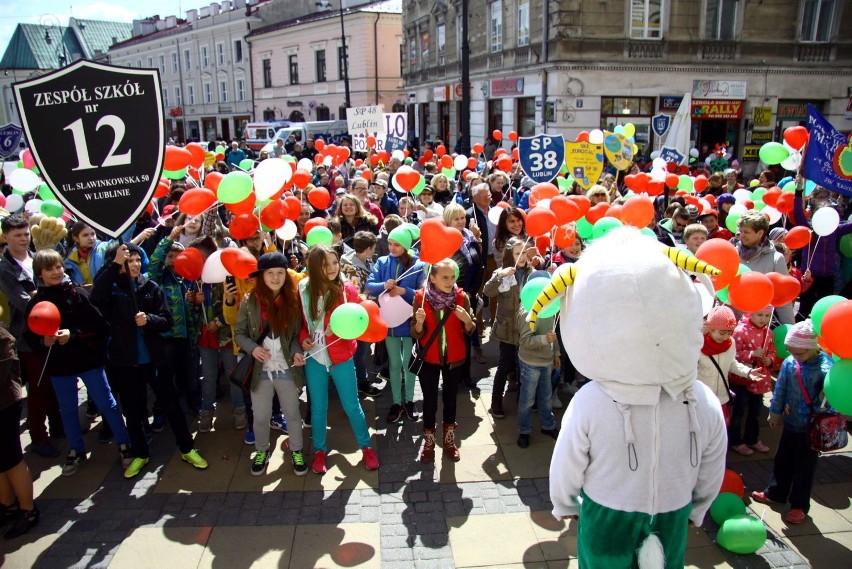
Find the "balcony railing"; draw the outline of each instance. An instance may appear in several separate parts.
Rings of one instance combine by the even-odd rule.
[[[659,41],[635,41],[627,40],[625,50],[627,57],[635,59],[662,59],[664,55],[663,48],[663,42]]]
[[[738,51],[736,43],[730,42],[711,41],[701,44],[700,49],[700,57],[702,60],[717,61],[732,61],[738,59]]]
[[[802,62],[828,62],[834,59],[833,47],[829,44],[801,44],[796,46],[796,51],[795,60]]]
[[[503,52],[488,54],[487,67],[489,69],[499,69],[503,67]]]

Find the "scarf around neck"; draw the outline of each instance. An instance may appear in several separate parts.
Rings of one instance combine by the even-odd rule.
[[[702,354],[709,356],[717,355],[726,351],[732,346],[732,339],[728,338],[723,342],[717,342],[708,334],[704,334],[704,343],[701,350]]]
[[[455,306],[455,301],[458,289],[458,285],[454,284],[452,291],[447,293],[442,292],[430,285],[426,287],[426,298],[434,310],[444,310]]]

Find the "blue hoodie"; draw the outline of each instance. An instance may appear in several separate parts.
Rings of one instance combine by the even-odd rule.
[[[389,255],[378,258],[367,280],[366,288],[367,294],[373,297],[378,297],[384,290],[384,286],[388,279],[396,279],[407,271],[402,266],[397,257]],[[398,286],[402,287],[406,290],[402,296],[410,305],[413,301],[415,291],[420,288],[424,276],[423,270],[427,266],[416,257],[412,255],[413,264],[408,270],[409,274],[397,282]],[[410,337],[410,318],[403,323],[393,329],[389,329],[388,335],[392,337]]]

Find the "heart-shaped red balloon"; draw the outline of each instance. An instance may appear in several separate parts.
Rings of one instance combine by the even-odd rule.
[[[796,299],[799,295],[801,291],[801,283],[794,277],[790,275],[785,275],[775,272],[771,272],[766,275],[772,283],[774,288],[774,292],[771,304],[776,307],[784,305]]]
[[[421,177],[420,173],[409,167],[404,166],[399,168],[397,172],[394,176],[395,183],[398,188],[409,193],[415,188],[420,181]]]
[[[359,341],[370,342],[379,342],[384,340],[388,332],[388,326],[382,318],[380,312],[379,306],[372,300],[364,300],[359,303],[366,309],[369,319],[368,329],[358,338]]]
[[[606,202],[602,202],[597,204],[589,209],[585,216],[588,222],[593,225],[599,220],[604,217],[609,209],[610,205]]]
[[[274,230],[283,226],[288,217],[289,208],[286,202],[281,200],[273,200],[262,209],[260,213],[260,219],[263,224],[269,228]]]
[[[550,209],[556,214],[556,224],[563,225],[575,221],[581,217],[579,205],[566,196],[559,195],[552,198],[550,204]]]
[[[463,240],[462,234],[458,229],[447,227],[441,218],[433,218],[425,220],[421,225],[420,230],[421,251],[420,259],[427,263],[433,264],[450,257],[461,248]]]
[[[173,267],[174,271],[180,276],[186,279],[193,281],[200,280],[205,259],[201,251],[194,247],[190,247],[179,253],[174,262]]]
[[[584,217],[591,207],[591,203],[588,197],[584,195],[568,195],[568,199],[575,203],[579,209],[579,217]]]
[[[248,252],[242,249],[229,247],[222,250],[220,258],[225,269],[236,278],[245,279],[249,278],[251,273],[257,270],[258,260]]]

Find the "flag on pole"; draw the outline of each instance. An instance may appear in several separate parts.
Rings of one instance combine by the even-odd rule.
[[[691,94],[686,92],[672,121],[661,149],[661,156],[668,161],[676,161],[679,165],[687,162],[690,148],[691,114]]]
[[[809,139],[805,158],[803,174],[806,179],[835,192],[848,196],[852,196],[852,148],[851,144],[852,140],[832,126],[812,105],[808,104],[808,114],[807,127],[809,131]]]

